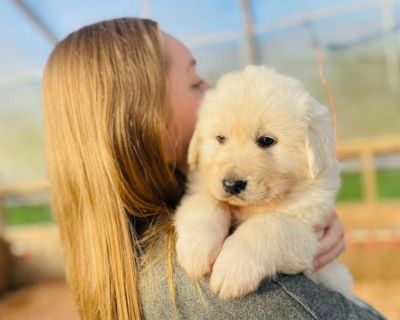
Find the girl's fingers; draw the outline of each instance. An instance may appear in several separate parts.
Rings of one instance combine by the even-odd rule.
[[[336,246],[325,254],[315,257],[313,262],[313,266],[315,271],[319,269],[335,259],[339,257],[341,253],[345,250],[345,241],[343,237],[342,239],[337,246]]]
[[[344,229],[342,224],[338,218],[334,210],[329,216],[325,225],[316,227],[315,232],[319,233],[320,247],[315,257],[313,262],[315,270],[316,270],[324,266],[333,260],[339,257],[341,253],[345,250]]]
[[[343,225],[342,225],[340,221],[336,218],[336,219],[332,221],[331,225],[326,229],[321,239],[320,240],[320,247],[317,253],[317,256],[319,256],[327,253],[340,243],[339,242],[343,239],[344,235]]]
[[[314,227],[315,232],[319,232],[328,228],[335,219],[338,219],[336,212],[337,211],[332,211],[327,218],[326,222],[322,225],[318,225]]]

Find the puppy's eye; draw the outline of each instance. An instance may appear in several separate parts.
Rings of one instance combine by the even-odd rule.
[[[269,136],[261,136],[259,137],[258,137],[256,142],[259,147],[265,149],[263,148],[268,148],[276,144],[277,142],[277,140]]]
[[[222,144],[225,142],[225,136],[220,135],[219,134],[216,138],[219,143]]]

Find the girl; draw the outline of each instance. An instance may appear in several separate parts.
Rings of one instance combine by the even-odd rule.
[[[43,79],[44,118],[48,172],[51,185],[52,208],[59,226],[66,255],[67,278],[75,298],[82,319],[168,319],[177,316],[193,319],[264,318],[268,314],[276,318],[289,316],[288,311],[296,318],[308,318],[322,311],[336,319],[347,318],[350,313],[372,316],[372,311],[358,308],[342,297],[299,276],[283,276],[275,280],[266,280],[258,292],[244,299],[222,304],[218,298],[209,294],[206,281],[203,287],[210,307],[206,310],[199,299],[195,289],[174,260],[174,230],[171,217],[184,191],[187,149],[194,127],[196,112],[202,97],[208,86],[195,72],[195,61],[188,50],[176,39],[160,31],[155,22],[143,19],[124,18],[106,21],[85,27],[71,34],[58,44],[48,60]],[[336,257],[344,250],[343,227],[333,213],[326,225],[318,228],[324,231],[320,252],[315,259],[315,268],[320,267]],[[307,305],[310,301],[319,306],[316,311]],[[335,313],[331,306],[343,308]],[[308,289],[301,294],[303,287]]]

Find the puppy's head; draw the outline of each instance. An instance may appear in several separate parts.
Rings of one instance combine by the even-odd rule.
[[[228,74],[222,77],[215,88],[206,94],[199,112],[198,122],[190,145],[188,158],[190,170],[200,170],[207,187],[216,198],[236,206],[259,205],[282,199],[301,186],[314,180],[327,169],[334,158],[333,137],[329,112],[311,97],[297,80],[278,74],[272,68],[249,66],[242,71]]]

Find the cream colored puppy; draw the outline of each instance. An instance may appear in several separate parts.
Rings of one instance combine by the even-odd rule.
[[[312,261],[318,249],[318,237],[313,230],[314,226],[324,223],[329,213],[333,210],[336,194],[340,186],[340,171],[335,156],[334,140],[330,114],[327,109],[311,97],[297,80],[282,75],[267,67],[249,66],[240,72],[230,73],[222,77],[215,88],[207,93],[198,114],[198,121],[189,149],[189,181],[188,190],[176,212],[175,221],[177,236],[177,256],[179,262],[191,278],[198,279],[212,271],[210,280],[211,290],[223,299],[239,297],[256,290],[263,278],[272,277],[279,273],[293,274],[303,272],[312,279],[351,298],[352,279],[346,268],[337,261],[332,262],[317,272],[312,272]],[[229,236],[230,227],[236,228]]]

